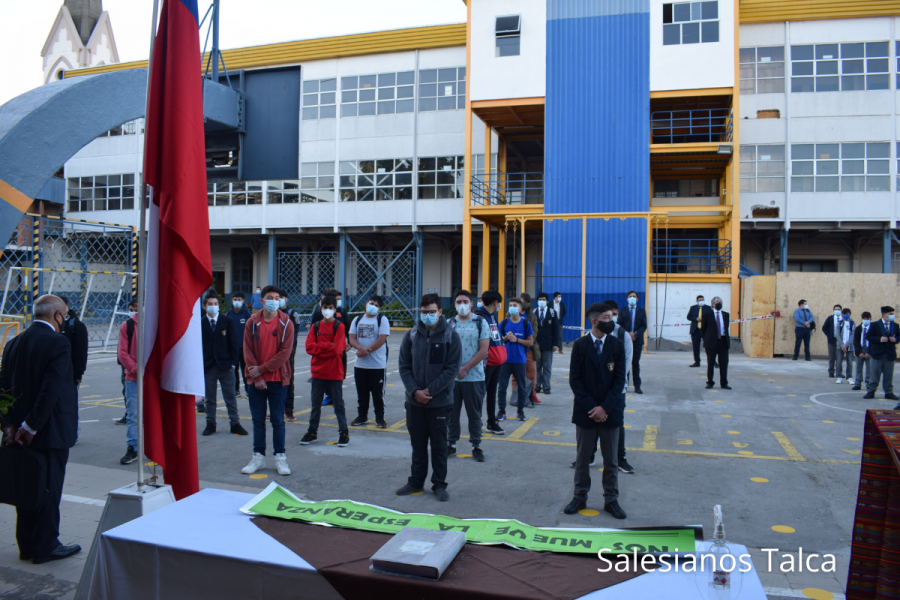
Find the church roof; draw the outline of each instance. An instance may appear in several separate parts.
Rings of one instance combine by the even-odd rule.
[[[82,43],[86,45],[103,11],[102,6],[102,0],[64,0],[63,5],[68,9]]]

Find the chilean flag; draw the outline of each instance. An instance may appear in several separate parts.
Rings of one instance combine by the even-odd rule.
[[[154,188],[149,212],[143,325],[145,454],[163,468],[165,482],[171,485],[177,500],[199,491],[194,396],[205,395],[204,385],[199,300],[212,280],[207,194],[202,86],[200,70],[199,27],[197,0],[164,0],[154,48],[146,119],[145,182]]]

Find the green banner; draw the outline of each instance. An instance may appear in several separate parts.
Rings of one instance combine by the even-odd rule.
[[[301,500],[274,482],[240,510],[248,514],[370,531],[395,534],[407,526],[442,531],[459,531],[465,533],[468,542],[482,544],[504,544],[525,550],[576,553],[596,553],[604,548],[606,553],[682,553],[695,551],[695,530],[688,528],[676,529],[603,531],[594,529],[569,529],[533,527],[514,520],[490,519],[465,519],[418,513],[404,513],[368,504],[347,500],[337,500],[314,502]]]

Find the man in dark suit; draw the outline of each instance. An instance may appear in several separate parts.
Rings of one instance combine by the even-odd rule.
[[[727,377],[730,344],[729,321],[729,313],[722,310],[723,304],[721,297],[713,297],[712,307],[706,306],[702,307],[700,329],[707,357],[707,382],[706,389],[714,388],[714,364],[718,361],[720,377],[720,385],[722,389],[730,390]]]
[[[207,436],[216,433],[217,383],[221,383],[222,392],[231,425],[231,433],[244,436],[249,434],[240,424],[235,391],[235,369],[239,363],[238,352],[239,345],[235,335],[233,324],[228,316],[219,314],[219,300],[215,294],[211,294],[204,299],[205,314],[201,322],[205,385],[205,410],[207,425],[202,435]]]
[[[690,323],[690,327],[689,332],[691,337],[694,361],[689,367],[700,367],[700,350],[702,338],[698,321],[700,321],[702,307],[705,305],[705,299],[703,295],[698,295],[696,299],[697,303],[689,308],[687,319]]]
[[[75,444],[78,416],[70,343],[60,332],[68,311],[64,302],[56,296],[46,295],[34,301],[34,322],[23,333],[12,340],[5,349],[0,370],[0,390],[16,399],[9,411],[0,420],[6,446],[27,445],[47,458],[47,493],[42,506],[35,510],[17,509],[16,537],[20,560],[32,560],[36,564],[67,558],[82,550],[79,545],[64,546],[58,541],[60,516],[59,510],[69,449]]]
[[[637,291],[629,291],[627,295],[627,305],[619,313],[618,323],[631,337],[633,344],[632,367],[631,372],[635,393],[642,394],[640,370],[640,359],[644,345],[644,337],[648,325],[646,312],[644,308],[637,306],[638,296]]]
[[[578,339],[573,345],[570,367],[569,383],[574,395],[572,422],[576,425],[576,443],[577,447],[574,484],[574,498],[564,510],[565,514],[573,514],[585,508],[591,485],[590,470],[591,457],[595,452],[599,441],[603,462],[604,510],[620,520],[627,516],[618,504],[618,465],[617,461],[619,429],[623,424],[625,397],[624,393],[626,365],[624,345],[612,333],[615,328],[610,307],[606,304],[594,303],[587,309],[587,316],[592,326],[590,333]]]
[[[548,294],[542,292],[537,295],[537,307],[532,310],[537,323],[535,331],[535,341],[540,349],[540,358],[536,360],[536,393],[551,394],[551,382],[553,354],[558,351],[560,345],[559,336],[560,331],[556,311],[549,304]]]
[[[563,332],[563,321],[566,314],[566,306],[562,299],[562,294],[559,292],[554,292],[553,299],[553,308],[557,314],[559,331],[559,353],[563,355],[563,345],[564,341]]]
[[[883,378],[883,388],[886,399],[899,400],[893,392],[893,380],[894,364],[897,358],[896,345],[900,338],[900,329],[894,321],[894,308],[889,306],[881,307],[882,318],[877,322],[871,324],[866,338],[869,342],[870,367],[871,371],[867,384],[867,393],[863,398],[868,399],[874,398],[879,382]],[[899,403],[893,410],[898,410]]]

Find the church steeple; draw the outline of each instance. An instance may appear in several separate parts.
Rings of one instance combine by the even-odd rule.
[[[102,0],[64,0],[64,5],[68,10],[73,20],[82,43],[86,45],[103,11],[102,6]]]

